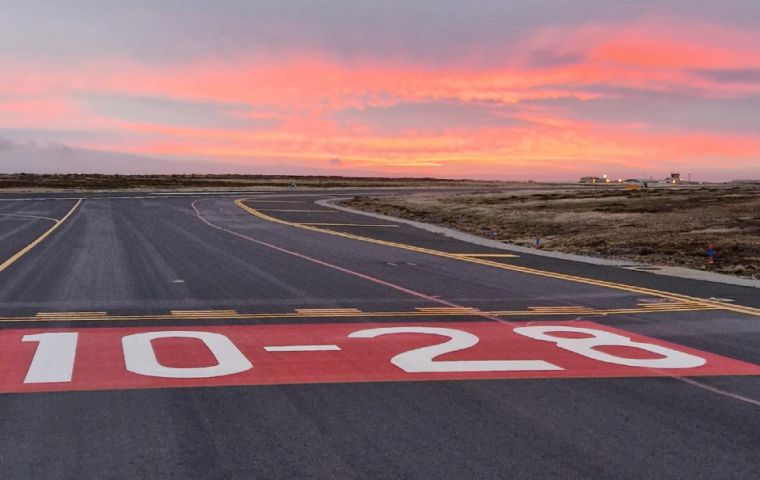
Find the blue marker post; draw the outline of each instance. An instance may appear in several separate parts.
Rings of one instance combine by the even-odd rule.
[[[710,264],[714,264],[714,252],[715,254],[714,246],[712,242],[708,242],[707,253],[707,263]]]
[[[536,249],[540,249],[541,247],[541,242],[540,237],[537,237],[535,241],[535,247]]]

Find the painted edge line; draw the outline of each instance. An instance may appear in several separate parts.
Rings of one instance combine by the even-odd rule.
[[[270,209],[261,209],[261,211],[278,212],[285,212],[308,213],[329,213],[334,214],[339,212],[335,210],[324,210],[302,209]]]
[[[460,257],[486,258],[519,258],[519,256],[515,254],[507,254],[485,253],[456,253],[452,255]]]
[[[319,228],[309,225],[290,222],[272,217],[252,208],[245,204],[246,198],[239,198],[234,203],[238,206],[252,215],[267,221],[350,239],[392,247],[447,258],[513,271],[579,283],[587,284],[640,294],[660,297],[680,301],[686,301],[707,307],[720,309],[753,316],[760,316],[760,309],[755,308],[729,304],[722,302],[702,299],[685,295],[619,283],[548,271],[491,261],[479,258],[457,256],[450,253],[396,242],[392,242],[331,230]]]
[[[389,224],[353,224],[331,223],[298,223],[298,225],[313,226],[331,226],[354,227],[380,227],[397,228],[399,225]]]
[[[42,234],[26,246],[5,261],[0,266],[0,272],[4,271],[49,236],[56,230],[75,212],[82,202],[83,198],[79,198],[75,204],[64,217],[59,220],[55,220],[54,226],[52,226]]]

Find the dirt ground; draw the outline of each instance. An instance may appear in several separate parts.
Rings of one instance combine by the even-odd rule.
[[[496,239],[519,245],[534,246],[538,238],[543,249],[627,260],[635,263],[682,266],[756,278],[760,278],[760,185],[745,185],[721,185],[694,187],[665,187],[634,191],[604,186],[569,189],[451,194],[430,193],[374,198],[359,197],[345,204],[351,207],[416,220],[439,224],[480,235],[483,226],[494,229]],[[706,263],[708,242],[714,243],[715,263],[710,265]]]

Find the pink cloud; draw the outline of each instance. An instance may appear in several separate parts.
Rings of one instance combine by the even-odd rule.
[[[736,32],[708,25],[647,20],[626,25],[595,25],[542,29],[505,48],[505,63],[477,68],[420,66],[369,58],[348,64],[326,55],[307,52],[275,60],[266,57],[200,59],[178,64],[142,64],[134,61],[97,59],[75,65],[20,63],[0,67],[0,128],[86,129],[119,132],[128,140],[116,144],[108,140],[81,141],[77,146],[163,156],[222,158],[248,164],[264,159],[323,162],[339,157],[345,166],[391,172],[470,176],[514,173],[591,172],[611,166],[627,172],[688,161],[707,167],[718,157],[741,167],[757,165],[760,143],[756,136],[737,133],[653,132],[642,123],[615,124],[578,120],[559,111],[537,108],[530,101],[570,98],[588,102],[624,95],[625,88],[672,94],[690,93],[716,99],[760,95],[760,85],[750,81],[738,85],[700,74],[703,69],[760,68],[760,53],[752,46],[760,44],[760,33]],[[241,128],[207,128],[137,122],[114,113],[107,115],[88,109],[84,97],[97,94],[152,97],[177,101],[247,104],[252,113],[233,113],[249,119],[277,118],[277,123],[261,130]],[[524,124],[499,127],[461,124],[433,133],[421,128],[390,134],[380,128],[357,121],[341,123],[330,117],[333,112],[387,107],[406,102],[432,102],[454,100],[470,104],[491,102],[511,109],[509,114]],[[529,52],[554,52],[537,63]]]

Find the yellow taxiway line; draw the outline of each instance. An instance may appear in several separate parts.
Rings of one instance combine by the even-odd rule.
[[[189,320],[210,320],[229,319],[234,320],[328,318],[404,318],[427,317],[479,317],[486,315],[503,317],[570,316],[601,316],[625,314],[644,314],[677,312],[710,311],[718,308],[686,303],[674,303],[660,309],[653,309],[637,307],[623,308],[599,309],[580,307],[577,311],[568,309],[555,310],[551,307],[531,307],[527,310],[505,310],[483,311],[473,308],[452,309],[422,307],[409,311],[383,311],[367,312],[352,308],[318,309],[297,309],[291,312],[240,313],[234,310],[201,310],[191,311],[173,310],[166,314],[136,315],[110,315],[105,312],[44,312],[34,316],[0,317],[0,323],[27,323],[84,321],[91,322],[116,321],[166,321]]]
[[[312,226],[332,226],[355,227],[385,227],[396,228],[399,226],[394,224],[357,224],[335,223],[299,223],[293,225]]]
[[[391,242],[333,230],[318,228],[312,225],[290,222],[267,215],[246,205],[244,197],[235,201],[236,205],[251,214],[264,220],[320,233],[421,253],[468,262],[505,270],[602,287],[643,295],[653,296],[668,299],[673,301],[694,303],[706,308],[725,310],[755,316],[760,316],[760,309],[711,300],[702,299],[695,297],[648,288],[560,273],[492,261],[485,259],[468,256],[462,256],[442,251],[396,242]]]
[[[279,203],[300,204],[304,204],[308,202],[304,201],[284,200],[275,200],[255,199],[250,199],[247,201],[258,203]]]
[[[287,212],[310,213],[340,213],[335,210],[320,210],[298,209],[260,209],[260,211],[279,212]]]
[[[461,257],[484,258],[518,258],[519,256],[515,254],[505,254],[483,253],[480,254],[476,253],[457,253],[453,256]]]
[[[5,261],[0,266],[0,272],[5,270],[49,236],[56,230],[75,212],[83,200],[80,198],[64,217],[59,220],[51,219],[55,222],[50,228],[26,246]]]
[[[108,314],[105,312],[93,311],[88,311],[84,312],[38,312],[36,315],[37,318],[44,319],[52,319],[50,318],[59,319],[86,318],[101,318],[106,316]]]

